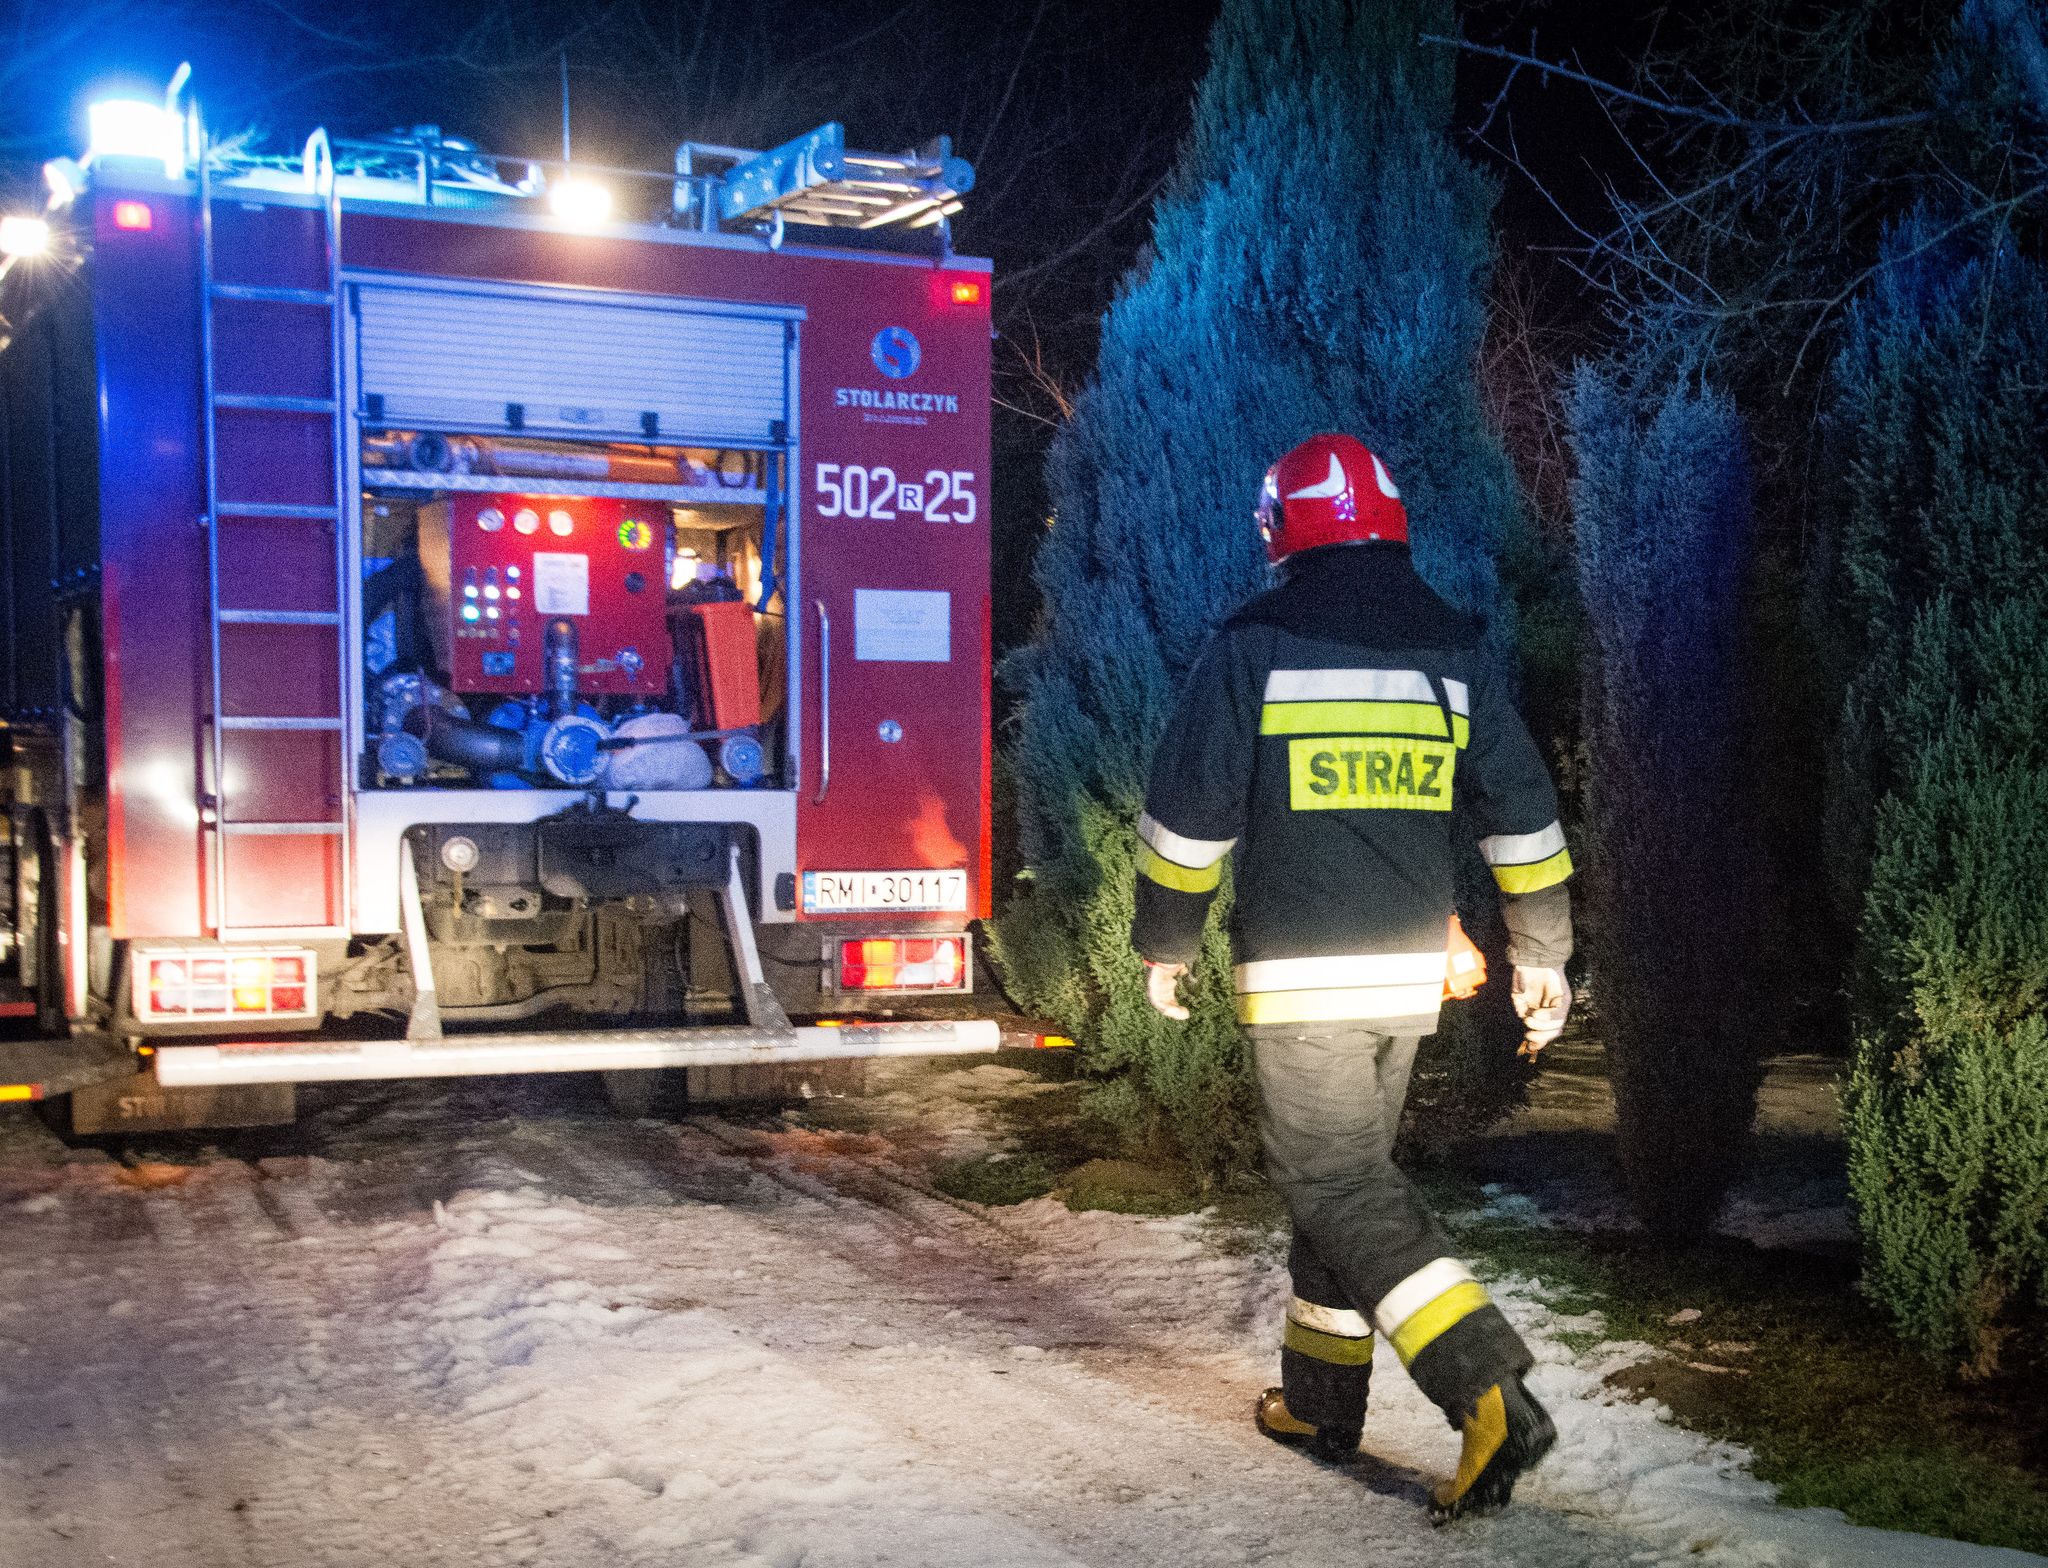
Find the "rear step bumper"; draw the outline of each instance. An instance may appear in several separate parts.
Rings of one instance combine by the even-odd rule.
[[[719,1066],[759,1066],[854,1058],[992,1053],[1004,1044],[1000,1026],[993,1019],[942,1022],[602,1031],[541,1034],[471,1034],[416,1041],[324,1041],[317,1039],[211,1045],[160,1045],[153,1057],[158,1083],[170,1087]]]

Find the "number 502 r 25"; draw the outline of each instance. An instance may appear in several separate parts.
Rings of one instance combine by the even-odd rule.
[[[821,517],[889,521],[920,516],[928,522],[972,524],[978,515],[974,472],[929,470],[921,482],[899,478],[891,467],[819,462],[815,468],[816,514]]]

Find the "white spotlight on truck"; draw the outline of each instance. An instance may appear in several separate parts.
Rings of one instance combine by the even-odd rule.
[[[0,218],[0,256],[16,259],[38,256],[47,251],[51,238],[49,225],[44,219],[30,216],[10,215]]]
[[[566,223],[578,228],[595,228],[604,224],[610,217],[612,206],[612,193],[607,187],[587,178],[571,175],[552,186],[549,191],[549,205],[553,214]]]
[[[142,100],[114,99],[93,103],[88,108],[89,162],[110,160],[143,161],[160,164],[167,178],[178,178],[184,174],[184,125],[180,117],[161,104]]]

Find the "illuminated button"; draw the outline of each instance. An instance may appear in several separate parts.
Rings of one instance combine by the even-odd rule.
[[[462,619],[467,622],[474,622],[479,619],[481,613],[478,606],[474,604],[465,604],[462,608]]]
[[[485,610],[486,618],[490,620],[497,620],[500,616],[500,610],[495,606],[491,606]]]
[[[540,526],[540,520],[537,512],[529,508],[523,508],[513,517],[513,526],[518,533],[524,535],[534,534]]]
[[[565,510],[556,509],[550,512],[548,518],[548,524],[552,533],[559,537],[568,537],[573,530],[574,520],[571,514]]]
[[[508,581],[516,581],[520,578],[521,574],[520,568],[515,565],[506,567],[505,575]]]
[[[496,600],[500,598],[501,591],[497,585],[491,584],[484,588],[484,597],[488,600]]]
[[[478,521],[479,528],[488,533],[494,533],[502,530],[505,524],[505,516],[499,508],[488,507],[479,512]]]
[[[515,601],[521,599],[521,591],[517,586],[506,589],[506,597],[511,600]]]
[[[467,584],[463,589],[465,597],[473,599],[478,596],[479,590],[475,584]]]

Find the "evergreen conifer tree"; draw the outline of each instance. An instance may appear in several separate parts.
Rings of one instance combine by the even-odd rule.
[[[1752,535],[1752,487],[1741,424],[1732,402],[1686,372],[1647,393],[1611,370],[1582,364],[1575,375],[1569,409],[1579,578],[1587,631],[1582,732],[1587,755],[1585,880],[1599,918],[1588,927],[1587,957],[1617,1104],[1620,1154],[1632,1206],[1660,1233],[1698,1233],[1713,1221],[1746,1144],[1761,1074],[1756,1042],[1754,812],[1743,809],[1742,597]]]
[[[1494,562],[1519,508],[1507,459],[1484,425],[1473,379],[1490,258],[1491,184],[1450,146],[1453,56],[1416,38],[1453,27],[1450,0],[1224,0],[1182,161],[1155,214],[1153,243],[1106,315],[1096,371],[1049,459],[1055,519],[1035,563],[1045,611],[1035,639],[1006,669],[1023,702],[1009,754],[1030,881],[997,925],[995,950],[1014,993],[1082,1037],[1109,1084],[1109,1105],[1148,1119],[1199,1164],[1222,1165],[1250,1151],[1249,1103],[1221,925],[1211,924],[1185,1025],[1164,1023],[1144,1004],[1140,962],[1128,947],[1136,821],[1150,759],[1179,681],[1220,619],[1267,580],[1251,510],[1264,466],[1316,430],[1352,431],[1384,455],[1410,507],[1419,569],[1451,601],[1489,617],[1496,654],[1512,641]]]
[[[1931,1353],[1983,1374],[1998,1369],[2006,1336],[2048,1320],[2048,785],[2048,321],[2048,272],[2006,243],[1990,250],[1942,239],[1943,222],[1920,213],[1887,237],[1887,264],[1851,318],[1835,368],[1834,428],[1842,448],[1838,595],[1856,672],[1844,712],[1842,747],[1860,787],[1838,810],[1866,810],[1872,855],[1857,960],[1858,1052],[1843,1106],[1870,1290]]]

